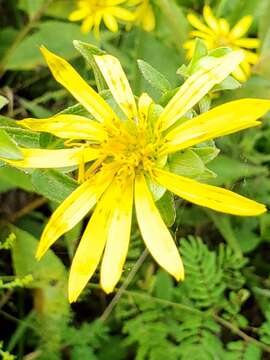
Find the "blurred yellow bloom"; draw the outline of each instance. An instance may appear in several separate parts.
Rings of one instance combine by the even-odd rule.
[[[128,0],[78,0],[78,9],[74,10],[70,15],[69,18],[70,21],[82,21],[81,31],[84,33],[90,32],[93,28],[93,31],[96,37],[99,37],[99,32],[101,21],[103,21],[108,29],[113,32],[118,32],[118,25],[117,20],[123,21],[127,22],[134,21],[134,16],[131,12],[119,5],[123,5]]]
[[[160,185],[184,199],[198,205],[226,213],[243,216],[260,215],[266,211],[265,206],[225,189],[201,183],[192,179],[172,173],[169,167],[164,165],[171,154],[208,140],[261,124],[257,120],[270,109],[270,101],[258,99],[244,99],[233,101],[217,107],[190,120],[177,124],[177,121],[216,85],[227,77],[243,59],[242,51],[233,51],[208,63],[187,79],[170,101],[155,121],[151,115],[154,104],[151,98],[144,92],[136,101],[120,63],[115,57],[108,55],[94,55],[95,60],[115,100],[121,109],[122,115],[117,115],[98,93],[86,83],[68,62],[42,47],[42,52],[56,80],[66,88],[89,112],[94,119],[68,114],[56,115],[48,119],[26,119],[18,122],[35,131],[48,132],[65,139],[77,139],[72,148],[55,150],[39,149],[22,149],[24,160],[6,160],[9,164],[19,167],[47,168],[45,167],[85,166],[85,172],[78,187],[54,212],[44,230],[37,251],[37,256],[39,260],[55,241],[79,222],[96,206],[84,232],[72,263],[69,280],[69,301],[75,301],[101,262],[100,280],[102,288],[108,293],[112,291],[120,278],[128,250],[131,227],[133,204],[135,204],[136,216],[143,240],[156,262],[178,280],[184,280],[184,269],[177,247],[158,210],[149,187],[150,182]]]
[[[196,16],[193,14],[188,14],[188,20],[195,29],[189,33],[190,37],[194,39],[186,41],[183,47],[188,50],[187,52],[187,57],[191,59],[195,47],[195,38],[199,38],[203,40],[208,50],[211,50],[220,47],[230,47],[235,50],[243,49],[245,57],[241,63],[232,73],[235,78],[241,82],[246,81],[250,75],[251,71],[251,66],[258,62],[258,54],[252,51],[252,49],[257,49],[260,45],[260,40],[256,38],[252,38],[244,37],[248,31],[252,23],[252,16],[244,16],[232,29],[227,20],[223,18],[217,18],[214,16],[210,7],[206,5],[203,10],[204,23]]]
[[[155,15],[150,0],[129,0],[128,5],[132,6],[136,6],[136,9],[134,13],[135,17],[135,23],[142,27],[145,31],[149,32],[154,30],[155,26]]]

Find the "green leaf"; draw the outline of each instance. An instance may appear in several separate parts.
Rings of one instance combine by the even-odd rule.
[[[175,206],[174,201],[173,195],[168,191],[166,191],[162,197],[156,202],[156,204],[165,223],[168,227],[170,227],[174,224],[176,216]]]
[[[20,150],[17,146],[16,144],[7,133],[7,132],[1,129],[0,130],[0,157],[13,160],[22,160],[23,158],[23,156]]]
[[[37,192],[41,194],[50,200],[59,203],[61,202],[76,189],[78,185],[77,182],[68,176],[63,174],[58,171],[54,170],[35,170],[32,175],[32,183],[35,188]]]
[[[103,55],[107,53],[103,51],[97,47],[93,45],[76,40],[74,40],[73,43],[74,46],[80,53],[85,59],[87,63],[93,70],[97,86],[97,87],[100,93],[101,90],[107,89],[107,85],[105,80],[94,59],[93,55]]]
[[[172,88],[168,80],[161,73],[148,63],[145,61],[141,60],[137,60],[139,68],[145,80],[149,82],[151,86],[160,91],[163,93],[165,93],[171,90]]]
[[[13,167],[4,166],[6,167],[0,167],[0,192],[3,192],[17,187],[26,191],[32,192],[35,190],[34,189],[31,183],[29,176],[23,172]]]
[[[58,115],[61,114],[65,114],[78,115],[82,116],[89,117],[90,114],[87,111],[81,104],[77,103],[77,104],[71,106],[59,112]]]
[[[8,99],[3,96],[0,95],[0,109],[1,109],[6,105],[7,105],[9,101],[8,100]]]
[[[48,20],[39,24],[36,32],[30,35],[23,40],[12,54],[9,59],[6,65],[6,69],[11,70],[30,70],[35,68],[36,66],[46,64],[38,48],[43,45],[50,49],[52,51],[60,55],[66,59],[72,59],[76,57],[76,53],[73,47],[70,39],[76,38],[82,40],[87,40],[96,43],[96,41],[91,34],[83,35],[80,30],[80,26],[77,24]],[[61,37],[56,35],[61,34]]]
[[[162,270],[159,270],[156,276],[155,281],[155,294],[158,298],[171,301],[172,299],[173,301],[173,281],[171,276],[166,272]]]
[[[203,173],[205,169],[204,163],[201,159],[193,150],[189,149],[184,151],[179,151],[170,156],[168,162],[170,170],[171,171],[176,174],[193,178],[197,177]]]
[[[228,76],[227,78],[220,83],[215,86],[212,90],[212,92],[227,90],[234,90],[239,88],[243,85],[231,76]]]
[[[201,146],[195,147],[191,150],[194,152],[198,155],[205,164],[213,160],[219,154],[220,150],[216,147],[215,147],[213,143],[213,146]]]
[[[223,155],[220,155],[215,159],[208,165],[211,170],[217,173],[217,177],[210,182],[216,185],[230,184],[234,183],[238,180],[249,177],[260,175],[266,175],[268,172],[266,166],[259,166],[246,163],[240,161]]]
[[[0,129],[6,131],[7,134],[20,146],[32,148],[36,148],[39,147],[40,134],[36,132],[26,129],[18,124],[17,122],[13,120],[3,116],[0,116]]]

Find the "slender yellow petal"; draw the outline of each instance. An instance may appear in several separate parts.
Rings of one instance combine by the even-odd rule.
[[[118,30],[118,26],[117,21],[116,21],[114,16],[113,15],[109,13],[105,13],[103,16],[103,20],[107,28],[112,32],[117,32]]]
[[[135,201],[136,213],[139,226],[143,239],[147,247],[151,254],[160,266],[162,267],[178,280],[184,280],[184,271],[182,262],[178,251],[174,241],[169,231],[164,223],[158,210],[156,207],[151,194],[149,190],[145,179],[143,175],[137,175],[135,181]]]
[[[230,37],[233,39],[238,39],[246,34],[249,29],[251,25],[253,20],[252,16],[245,16],[233,27],[230,33]]]
[[[118,6],[110,8],[109,12],[115,17],[121,20],[128,21],[134,21],[134,14],[131,12],[121,7],[116,7]]]
[[[243,38],[239,39],[236,39],[234,42],[234,44],[240,47],[243,47],[249,49],[254,49],[259,48],[261,44],[260,39],[252,38]]]
[[[195,204],[209,208],[221,212],[242,216],[254,216],[262,214],[267,210],[264,205],[239,195],[231,191],[222,188],[200,183],[192,179],[177,175],[161,170],[156,169],[154,172],[154,177],[155,181],[180,197]]]
[[[216,33],[220,32],[219,31],[219,24],[217,20],[213,14],[211,8],[207,5],[205,5],[203,9],[203,15],[206,22],[211,29]]]
[[[101,267],[101,286],[106,293],[111,293],[121,276],[124,263],[127,255],[130,236],[132,214],[133,196],[133,178],[129,178],[121,184],[117,179],[111,201],[109,206],[114,208],[111,221],[109,225],[106,246]]]
[[[80,76],[70,64],[65,60],[49,51],[42,45],[41,51],[45,58],[52,73],[57,81],[62,85],[85,107],[98,121],[103,122],[109,121],[112,119],[116,118],[116,116],[108,104],[103,100],[101,96],[96,93]]]
[[[151,5],[149,4],[147,8],[146,7],[146,12],[143,17],[142,22],[142,26],[145,31],[150,32],[154,30],[155,26],[155,16]]]
[[[270,100],[252,99],[239,99],[216,107],[196,117],[181,124],[166,135],[165,140],[165,149],[166,147],[165,153],[174,152],[189,147],[207,140],[222,136],[247,128],[261,124],[256,120],[265,114],[270,108]]]
[[[240,65],[240,63],[232,73],[233,77],[240,82],[244,83],[247,79],[247,77],[244,71]]]
[[[87,33],[91,31],[94,24],[94,20],[93,16],[90,15],[86,17],[82,23],[81,28],[82,33],[86,34]]]
[[[256,53],[252,52],[248,50],[246,51],[244,51],[245,56],[245,60],[249,62],[251,64],[256,64],[259,60],[259,55]]]
[[[61,138],[84,139],[91,140],[97,142],[103,141],[107,136],[105,131],[99,123],[82,116],[66,114],[58,115],[45,119],[40,119],[28,118],[18,121],[18,124],[26,127],[30,129],[35,131],[46,132],[51,133]]]
[[[2,159],[11,165],[22,168],[56,168],[67,167],[77,165],[81,163],[83,158],[83,162],[88,162],[94,160],[99,156],[99,150],[88,147],[90,148],[82,148],[61,149],[49,150],[51,149],[37,149],[39,148],[28,149],[20,148],[24,158],[23,160],[12,160]]]
[[[83,290],[87,283],[94,273],[100,261],[107,239],[109,226],[112,220],[112,217],[114,213],[115,201],[114,192],[116,189],[116,183],[114,180],[98,203],[96,208],[86,228],[78,247],[71,266],[68,289],[69,297],[69,301],[72,302],[76,301],[82,290]]]
[[[103,172],[101,171],[90,179],[86,181],[68,196],[60,206],[56,210],[51,217],[44,230],[37,250],[36,256],[39,260],[48,249],[58,238],[71,229],[85,216],[96,203],[102,194],[106,189],[112,180],[115,172]]]
[[[220,19],[219,20],[219,26],[220,32],[222,36],[227,36],[230,30],[230,26],[227,20],[222,18]]]
[[[133,119],[137,121],[138,116],[137,109],[134,97],[128,81],[120,63],[116,58],[110,55],[95,55],[94,57],[96,62],[106,81],[112,94],[116,101],[128,118]]]
[[[69,16],[69,20],[72,21],[77,21],[81,20],[86,17],[88,13],[87,9],[83,8],[79,8],[81,9],[78,9],[72,12]]]
[[[199,37],[199,38],[212,41],[212,38],[214,38],[210,35],[206,33],[196,30],[192,31],[190,31],[189,35],[192,37]]]
[[[161,131],[165,130],[175,123],[175,122],[189,110],[204,96],[208,93],[211,88],[225,79],[236,67],[244,58],[244,55],[242,51],[233,51],[222,57],[213,59],[213,61],[207,63],[199,70],[187,79],[167,105],[159,118],[157,126]]]
[[[187,18],[191,25],[195,28],[201,31],[209,34],[213,36],[214,34],[214,32],[208,27],[200,21],[198,17],[192,14],[188,14]]]
[[[139,118],[139,124],[143,126],[146,126],[149,112],[149,109],[153,101],[147,93],[143,93],[140,97],[138,102]]]

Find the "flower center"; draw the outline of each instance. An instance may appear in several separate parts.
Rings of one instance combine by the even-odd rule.
[[[147,141],[144,133],[143,132],[135,136],[128,134],[120,134],[120,135],[111,137],[106,141],[102,144],[101,155],[106,158],[106,162],[109,161],[119,165],[120,172],[127,172],[134,175],[136,173],[140,171],[144,171],[151,172],[151,169],[155,160],[155,147],[152,143]]]

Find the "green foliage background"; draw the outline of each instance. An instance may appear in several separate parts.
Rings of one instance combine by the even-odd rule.
[[[98,285],[98,272],[76,304],[68,305],[66,283],[68,271],[83,225],[79,224],[59,241],[40,262],[36,262],[34,255],[38,239],[50,213],[76,186],[76,182],[66,174],[53,170],[24,172],[1,164],[0,171],[1,220],[0,245],[0,354],[3,359],[80,360],[122,360],[126,359],[147,360],[175,359],[186,360],[244,360],[270,359],[270,214],[248,219],[222,215],[193,206],[177,199],[174,205],[167,193],[157,203],[167,224],[171,227],[185,264],[186,280],[178,285],[157,266],[146,252],[136,224],[134,225],[128,258],[117,293],[117,299],[105,295]],[[91,34],[81,35],[79,24],[67,22],[67,17],[74,5],[72,0],[1,0],[0,5],[0,146],[0,156],[6,156],[7,152],[16,160],[22,156],[10,137],[20,146],[54,148],[59,145],[54,137],[24,129],[10,120],[30,116],[40,118],[50,116],[69,107],[68,113],[81,111],[68,93],[56,84],[37,49],[42,44],[69,60],[91,84],[95,84],[92,71],[71,43],[74,39],[94,44],[119,58],[123,65],[136,95],[146,90],[160,104],[166,104],[166,96],[182,83],[183,78],[175,73],[183,63],[187,63],[182,45],[187,38],[189,27],[185,16],[191,10],[201,13],[204,0],[152,0],[157,24],[153,32],[147,33],[136,26],[127,33],[123,25],[120,32],[113,34],[103,29],[100,44]],[[227,187],[270,206],[270,181],[269,177],[270,147],[269,114],[263,126],[218,140],[217,145],[222,152],[218,157],[213,142],[196,151],[187,150],[171,164],[182,174],[204,179],[209,183]],[[209,2],[218,16],[223,16],[232,24],[248,13],[255,16],[250,35],[261,38],[260,61],[254,68],[252,76],[243,86],[232,91],[222,91],[216,103],[244,97],[270,98],[270,0],[214,0]]]

